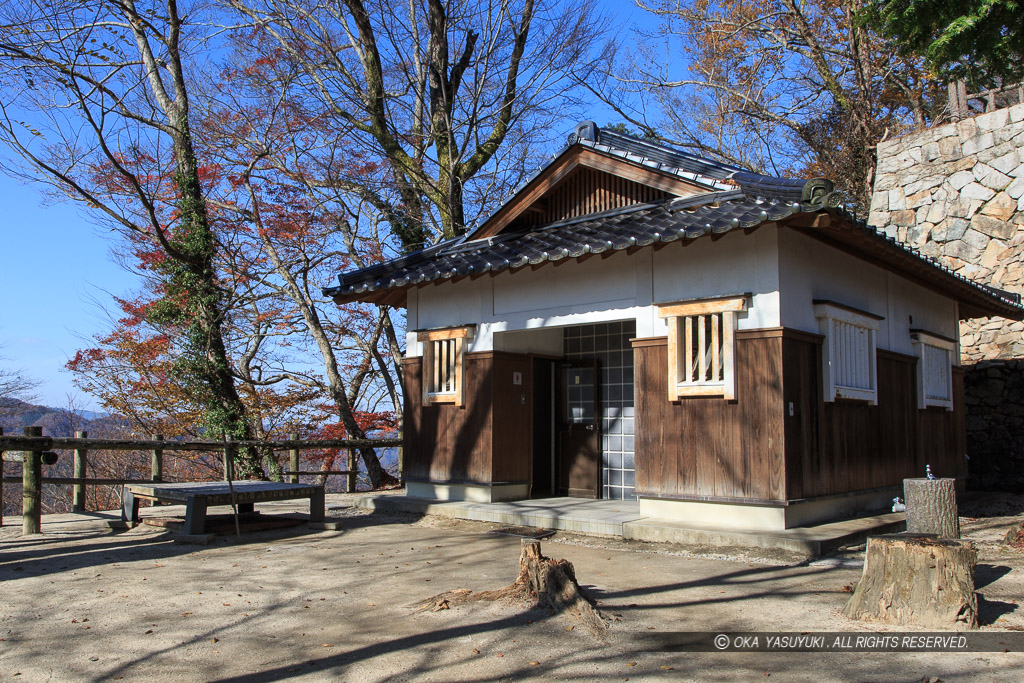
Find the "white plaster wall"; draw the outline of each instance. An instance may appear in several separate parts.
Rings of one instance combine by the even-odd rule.
[[[782,230],[779,234],[779,267],[781,291],[781,324],[785,327],[817,333],[819,329],[813,310],[813,299],[828,299],[884,317],[880,324],[877,344],[880,348],[911,355],[910,329],[922,329],[951,338],[958,336],[956,303],[946,297],[877,266],[791,230]]]
[[[669,303],[686,300],[752,294],[752,301],[746,314],[738,317],[738,329],[755,329],[780,326],[779,304],[778,228],[761,228],[748,235],[739,230],[728,233],[716,241],[705,239],[670,245],[654,253],[654,266],[652,299],[656,303]],[[655,309],[651,334],[642,336],[661,336],[667,334],[666,321],[657,318]]]
[[[692,299],[752,293],[752,309],[738,319],[740,330],[779,326],[777,229],[764,228],[749,235],[731,233],[718,240],[702,239],[685,245],[671,244],[661,250],[645,249],[631,255],[620,252],[606,259],[596,256],[579,263],[567,263],[561,266],[547,265],[535,271],[529,268],[514,273],[428,286],[409,292],[409,330],[426,329],[476,323],[477,331],[469,346],[469,351],[498,350],[561,354],[560,334],[549,329],[573,325],[624,320],[636,320],[638,337],[667,335],[666,323],[657,316],[656,304]],[[414,334],[409,333],[407,347],[409,356],[422,355]]]
[[[645,249],[630,256],[622,252],[605,259],[596,256],[585,261],[478,278],[414,289],[409,294],[408,325],[411,330],[477,323],[476,333],[469,345],[469,351],[502,350],[521,353],[561,354],[559,327],[620,320],[636,320],[638,337],[667,335],[665,321],[657,317],[657,303],[752,293],[751,309],[737,320],[740,329],[786,327],[818,333],[812,302],[816,299],[828,299],[882,316],[878,338],[879,348],[912,355],[909,329],[923,329],[955,339],[958,333],[955,302],[891,272],[788,229],[761,228],[748,236],[738,231],[716,240],[702,239],[686,244],[671,244],[661,250]],[[422,355],[413,333],[408,334],[408,355]]]

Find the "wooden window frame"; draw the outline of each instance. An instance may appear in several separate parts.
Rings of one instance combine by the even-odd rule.
[[[463,326],[443,329],[417,331],[417,341],[423,344],[422,363],[422,397],[424,405],[443,404],[464,406],[464,385],[466,341],[474,336],[475,326]],[[450,369],[451,379],[444,382],[451,387],[443,391],[437,391],[437,384],[445,374],[441,365],[447,358],[451,359]]]
[[[948,411],[953,410],[953,392],[952,379],[953,359],[957,350],[957,344],[954,340],[921,330],[911,330],[911,342],[914,349],[914,354],[918,360],[916,372],[918,408],[923,409],[930,407],[941,407]],[[945,384],[945,398],[932,396],[928,396],[927,388],[926,361],[926,352],[929,347],[943,353],[946,359]]]
[[[668,330],[667,353],[668,395],[669,401],[677,401],[687,397],[721,397],[727,400],[736,400],[735,363],[735,339],[738,313],[746,312],[750,295],[735,296],[688,301],[658,305],[658,316],[666,319]],[[710,326],[711,340],[706,340],[705,330]],[[694,339],[694,327],[698,338]]]
[[[820,332],[824,337],[822,353],[823,390],[825,402],[833,402],[838,398],[866,401],[872,405],[877,405],[877,339],[880,322],[883,317],[830,301],[814,301],[814,315],[818,319]],[[856,359],[845,358],[841,348],[849,341],[841,339],[836,332],[837,325],[850,326],[866,333],[867,350],[864,367],[860,368],[856,367]],[[853,363],[854,366],[847,365],[847,371],[858,372],[865,377],[868,388],[840,384],[836,377],[842,373],[834,369],[841,363]]]

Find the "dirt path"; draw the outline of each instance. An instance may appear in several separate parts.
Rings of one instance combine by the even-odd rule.
[[[135,680],[231,681],[322,680],[483,680],[530,677],[603,680],[677,680],[918,681],[933,675],[945,680],[1021,680],[1024,656],[1018,653],[837,654],[689,653],[637,652],[636,642],[652,633],[679,631],[812,631],[869,630],[838,615],[850,585],[860,577],[856,551],[808,565],[779,564],[787,558],[724,559],[721,550],[704,557],[700,549],[670,548],[566,536],[544,540],[544,554],[570,559],[611,622],[606,643],[589,636],[566,619],[495,604],[478,604],[432,613],[413,610],[416,601],[452,588],[491,589],[507,585],[517,574],[519,539],[487,533],[492,525],[427,518],[384,516],[343,509],[344,530],[313,533],[298,529],[252,534],[241,543],[224,537],[205,547],[176,544],[152,526],[115,534],[94,518],[47,518],[44,536],[22,539],[13,527],[0,528],[0,680],[38,681]],[[1001,552],[987,539],[982,545],[978,577],[986,630],[1024,629],[1024,617],[1015,603],[1024,591],[1024,554]],[[1003,517],[964,522],[971,534],[996,537]]]

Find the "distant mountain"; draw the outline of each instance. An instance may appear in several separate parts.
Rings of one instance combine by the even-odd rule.
[[[87,410],[73,411],[28,403],[15,399],[9,399],[0,404],[0,426],[7,435],[20,435],[25,426],[42,426],[44,435],[51,436],[73,436],[75,431],[89,431],[100,432],[113,425],[120,424],[124,421],[116,416]]]

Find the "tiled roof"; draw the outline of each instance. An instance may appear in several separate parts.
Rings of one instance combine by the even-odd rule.
[[[809,211],[808,207],[780,200],[748,197],[739,189],[690,197],[662,200],[554,223],[526,233],[503,233],[490,238],[468,241],[463,236],[395,260],[341,275],[337,286],[323,289],[324,294],[343,300],[375,299],[372,294],[470,275],[502,272],[526,266],[577,258],[589,254],[598,254],[723,234],[738,229],[753,228],[772,221],[780,221]],[[958,295],[976,307],[998,310],[1001,315],[1019,317],[1024,311],[1018,296],[974,283],[837,209],[829,209],[843,220],[843,236],[863,249],[864,245],[887,252],[889,265],[918,270],[918,274],[957,290]]]
[[[468,241],[458,238],[393,261],[340,275],[338,287],[323,289],[326,295],[357,294],[479,273],[493,272],[553,261],[665,242],[696,238],[711,233],[724,233],[736,228],[752,227],[770,220],[777,220],[801,210],[799,206],[775,200],[766,201],[747,198],[738,190],[636,205],[551,224],[528,233],[505,233],[486,239]]]
[[[821,178],[812,180],[772,178],[633,137],[598,128],[591,122],[582,122],[569,137],[569,147],[579,145],[609,157],[616,158],[682,178],[709,190],[704,194],[635,205],[551,223],[527,232],[506,231],[481,239],[471,239],[472,232],[390,261],[339,275],[337,286],[323,288],[323,293],[339,302],[362,300],[395,303],[388,295],[418,285],[472,275],[503,272],[521,267],[702,237],[789,219],[797,214],[830,213],[840,219],[840,227],[809,230],[814,234],[894,270],[947,290],[960,301],[965,316],[998,315],[1020,319],[1024,313],[1019,296],[970,281],[903,243],[889,237],[836,207],[837,199],[832,183]],[[544,171],[542,167],[526,184]]]

